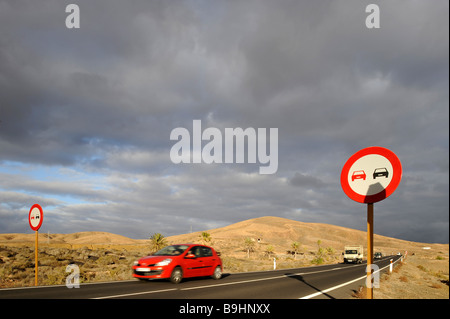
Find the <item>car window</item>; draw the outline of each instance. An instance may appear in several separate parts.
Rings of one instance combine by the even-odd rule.
[[[190,246],[184,245],[171,245],[173,246],[169,246],[165,247],[154,254],[154,255],[158,256],[176,256],[181,254]]]
[[[201,253],[200,248],[199,246],[195,246],[191,248],[188,252],[188,254],[192,254],[196,256],[194,257],[201,257]]]
[[[208,247],[200,247],[201,252],[201,256],[204,257],[209,257],[213,256],[212,249]]]

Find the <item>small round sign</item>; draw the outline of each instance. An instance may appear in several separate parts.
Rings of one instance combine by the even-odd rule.
[[[343,167],[340,178],[342,187],[347,196],[356,201],[362,203],[372,203],[380,201],[391,195],[395,190],[399,184],[402,176],[402,166],[397,156],[391,151],[385,148],[379,147],[369,147],[359,151],[350,157]]]
[[[29,224],[30,226],[33,231],[37,231],[41,227],[43,220],[43,212],[42,207],[38,204],[34,204],[31,208],[29,212],[29,218],[28,216]]]

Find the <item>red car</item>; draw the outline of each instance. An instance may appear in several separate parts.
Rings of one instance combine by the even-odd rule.
[[[223,266],[220,257],[212,247],[195,244],[179,244],[165,247],[152,255],[144,257],[134,262],[133,268],[133,277],[141,279],[149,279],[164,278],[169,279],[173,283],[180,283],[183,278],[210,276],[214,279],[219,280],[222,276]]]

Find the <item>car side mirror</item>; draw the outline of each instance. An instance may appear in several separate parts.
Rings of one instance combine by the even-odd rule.
[[[184,257],[187,259],[194,259],[197,257],[193,254],[188,254]]]

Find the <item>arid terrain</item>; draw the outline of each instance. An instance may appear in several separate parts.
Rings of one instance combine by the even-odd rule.
[[[342,262],[342,251],[346,244],[362,244],[366,250],[366,232],[325,224],[307,223],[276,217],[262,217],[244,221],[221,228],[205,230],[210,236],[210,241],[205,242],[200,232],[167,237],[168,243],[205,243],[212,246],[220,252],[224,265],[224,271],[229,273],[238,272],[268,270],[273,269],[275,260],[278,269]],[[39,234],[39,285],[65,284],[66,268],[68,264],[77,264],[80,268],[80,282],[132,279],[130,268],[134,260],[150,253],[150,241],[146,239],[133,239],[113,234],[101,232],[84,232],[71,234]],[[387,255],[407,252],[407,256],[402,263],[398,265],[393,273],[381,276],[380,288],[374,290],[374,298],[390,299],[409,298],[425,298],[434,299],[449,298],[449,245],[411,242],[374,234],[374,251]],[[0,234],[0,288],[34,285],[34,234]],[[364,290],[354,293],[353,298],[364,298]]]

